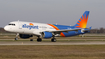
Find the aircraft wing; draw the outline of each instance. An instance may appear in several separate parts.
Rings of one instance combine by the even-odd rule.
[[[83,30],[86,28],[78,28],[76,29],[67,29],[59,30],[47,31],[45,32],[52,32],[50,33],[60,34],[62,32],[75,31],[81,30],[81,32],[88,31],[90,30]],[[38,32],[33,32],[34,35],[40,36],[43,31],[36,31]],[[87,29],[88,29],[88,28],[87,27]]]
[[[70,29],[60,30],[48,31],[47,32],[57,33],[64,32],[72,31],[76,31],[81,30],[80,28],[78,29]]]

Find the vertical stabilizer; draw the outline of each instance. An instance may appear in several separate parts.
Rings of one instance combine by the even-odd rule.
[[[80,28],[86,28],[88,19],[89,13],[89,11],[85,11],[84,13],[75,25],[75,27]]]

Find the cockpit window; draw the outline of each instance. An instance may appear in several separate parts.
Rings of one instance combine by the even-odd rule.
[[[7,25],[11,25],[15,26],[15,24],[9,24]]]

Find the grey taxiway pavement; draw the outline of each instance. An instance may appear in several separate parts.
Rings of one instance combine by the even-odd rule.
[[[0,45],[105,45],[105,42],[96,42],[98,41],[94,42],[96,41],[92,42],[41,42],[31,41],[33,42],[27,41],[0,41]]]

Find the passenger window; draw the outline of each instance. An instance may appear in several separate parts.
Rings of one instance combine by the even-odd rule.
[[[7,24],[10,25],[15,26],[15,24]]]
[[[10,25],[12,24],[7,24]]]

